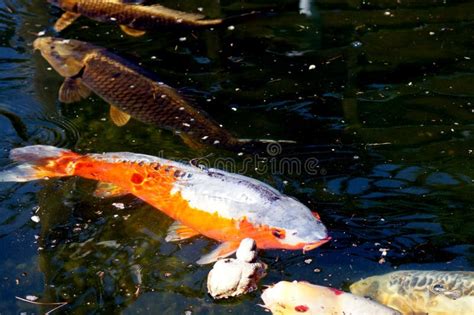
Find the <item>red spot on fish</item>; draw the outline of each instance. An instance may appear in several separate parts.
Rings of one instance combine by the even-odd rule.
[[[343,294],[344,292],[340,290],[333,288],[328,288],[337,296]]]
[[[295,306],[295,310],[298,312],[305,312],[309,310],[309,307],[305,305],[297,305],[299,306]]]
[[[144,179],[143,176],[137,173],[134,173],[131,178],[131,181],[135,184],[140,184],[142,183]]]

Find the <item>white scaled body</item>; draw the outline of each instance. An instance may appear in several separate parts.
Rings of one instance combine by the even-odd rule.
[[[262,298],[264,302],[264,307],[268,309],[275,315],[299,315],[303,314],[308,315],[400,315],[400,313],[392,309],[371,300],[335,289],[311,284],[307,282],[292,282],[282,281],[263,291]]]

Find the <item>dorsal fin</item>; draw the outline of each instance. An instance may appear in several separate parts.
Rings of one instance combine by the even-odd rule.
[[[200,20],[205,18],[205,16],[201,14],[195,13],[190,13],[176,10],[168,8],[158,4],[154,4],[156,5],[146,6],[146,8],[156,13],[156,14],[160,14],[170,16],[176,18],[177,20],[181,19],[186,20]]]

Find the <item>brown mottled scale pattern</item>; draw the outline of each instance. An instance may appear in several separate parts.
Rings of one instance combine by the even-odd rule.
[[[448,271],[444,272],[409,271],[405,272],[404,271],[393,274],[390,280],[390,285],[397,285],[401,290],[400,294],[415,290],[425,290],[435,285],[442,285],[444,289],[451,291],[456,291],[460,292],[462,296],[474,296],[474,272],[464,272],[460,271],[452,272]]]
[[[217,25],[222,23],[222,19],[191,19],[177,15],[175,16],[165,13],[151,12],[146,6],[125,4],[117,2],[94,0],[78,0],[74,12],[78,13],[94,20],[102,22],[114,22],[118,24],[125,25],[138,30],[147,30],[163,26],[172,26],[193,27]]]
[[[238,140],[232,136],[204,113],[193,107],[172,88],[150,78],[138,67],[129,63],[125,60],[104,50],[93,50],[84,58],[84,66],[81,76],[83,83],[106,101],[135,118],[143,122],[156,125],[162,128],[186,133],[200,142],[215,144],[217,140],[220,146],[232,146],[237,144]]]

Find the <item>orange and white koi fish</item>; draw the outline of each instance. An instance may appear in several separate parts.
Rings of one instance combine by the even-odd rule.
[[[169,229],[166,241],[178,241],[201,234],[222,243],[218,248],[198,260],[198,264],[207,264],[232,254],[236,251],[241,240],[248,237],[253,238],[260,249],[296,249],[311,250],[325,243],[329,240],[326,228],[317,215],[295,199],[282,194],[273,188],[255,179],[215,169],[203,169],[156,157],[128,152],[80,155],[71,151],[50,146],[36,145],[11,150],[10,159],[21,163],[13,168],[0,173],[0,182],[21,182],[54,177],[77,176],[97,180],[103,184],[99,184],[97,195],[131,193],[168,215],[176,221]]]
[[[302,314],[307,315],[401,315],[398,311],[363,297],[358,296],[338,290],[338,289],[311,284],[303,281],[300,282],[296,281],[291,282],[285,281],[281,281],[264,291],[261,297],[264,302],[264,307],[268,309],[275,315],[298,315]]]

